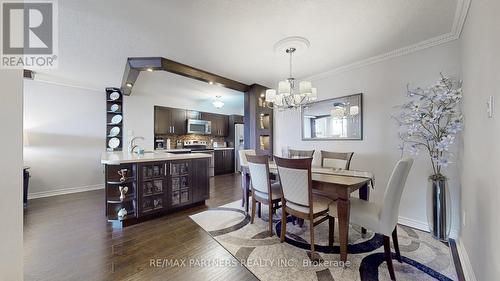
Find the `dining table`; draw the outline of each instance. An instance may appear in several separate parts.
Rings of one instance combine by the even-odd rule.
[[[370,186],[374,187],[374,178],[373,173],[364,171],[340,170],[333,168],[317,166],[312,166],[311,171],[313,192],[337,201],[337,218],[339,222],[339,233],[340,255],[341,261],[347,261],[347,256],[349,229],[350,207],[350,199],[351,193],[358,191],[360,199],[369,201]],[[243,198],[246,211],[248,212],[250,189],[250,175],[248,166],[241,166],[242,178]],[[277,165],[273,162],[269,162],[269,169],[271,174],[277,174]],[[362,227],[362,233],[365,234],[366,230]]]

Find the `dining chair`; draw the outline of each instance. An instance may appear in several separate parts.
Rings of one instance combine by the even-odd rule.
[[[349,170],[350,166],[350,163],[353,156],[354,152],[334,152],[321,150],[321,167],[337,168],[335,169]]]
[[[390,236],[392,236],[397,261],[401,262],[401,257],[398,240],[397,231],[397,224],[399,213],[399,208],[402,194],[405,186],[406,180],[413,163],[413,158],[405,158],[398,161],[393,170],[389,180],[387,186],[382,203],[376,203],[354,198],[350,198],[350,223],[369,228],[375,232],[383,235],[385,257],[390,275],[391,280],[396,280],[392,260],[390,244]],[[330,213],[336,214],[336,203],[330,204]]]
[[[315,150],[301,150],[289,149],[289,156],[290,158],[299,157],[309,158],[310,157],[312,158],[314,154]]]
[[[244,150],[240,150],[238,151],[238,155],[240,166],[241,167],[246,167],[248,164],[246,155],[256,155],[256,150],[252,149],[248,149]],[[249,196],[249,190],[246,190],[245,183],[242,179],[241,183],[242,193],[242,207],[246,205],[245,204],[247,201],[247,196]]]
[[[313,194],[312,189],[312,179],[311,170],[312,158],[303,158],[297,159],[274,157],[278,169],[278,173],[280,178],[282,191],[282,201],[281,243],[285,241],[287,218],[288,214],[305,220],[309,220],[310,226],[311,259],[315,259],[314,231],[314,227],[327,220],[329,221],[329,245],[333,247],[334,218],[329,215],[329,205],[333,202],[325,197]]]
[[[271,183],[270,179],[269,164],[269,159],[267,155],[258,156],[252,155],[246,155],[247,158],[251,181],[252,201],[252,205],[251,224],[254,223],[256,204],[258,202],[269,206],[269,228],[270,236],[273,236],[273,224],[272,218],[276,209],[280,208],[279,203],[281,200],[281,187],[279,183]]]

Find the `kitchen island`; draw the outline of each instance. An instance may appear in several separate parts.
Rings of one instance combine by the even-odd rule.
[[[113,223],[113,227],[123,227],[137,223],[196,205],[203,204],[209,197],[209,166],[211,155],[202,153],[190,154],[178,154],[156,151],[141,155],[124,152],[104,152],[101,156],[101,163],[105,165],[105,190],[106,216],[108,221]]]

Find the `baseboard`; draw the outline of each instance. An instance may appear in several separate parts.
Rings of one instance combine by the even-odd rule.
[[[105,189],[103,184],[99,184],[97,185],[93,185],[78,187],[67,188],[54,190],[45,191],[29,193],[28,195],[28,199],[33,199],[61,195],[75,193],[89,191],[101,189]]]
[[[474,273],[468,254],[460,238],[457,241],[457,247],[458,253],[462,267],[465,277],[466,281],[475,281],[477,280]]]
[[[404,217],[401,217],[401,215],[398,219],[398,224],[404,225],[407,226],[420,230],[427,232],[429,232],[429,228],[427,223]]]
[[[431,231],[430,230],[427,222],[418,221],[416,220],[404,217],[399,217],[398,220],[398,224],[399,224],[411,227],[420,230],[427,232]],[[458,230],[454,228],[453,227],[450,231],[449,237],[456,239],[458,236]]]

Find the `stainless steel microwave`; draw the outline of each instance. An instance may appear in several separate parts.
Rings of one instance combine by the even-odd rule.
[[[187,133],[190,134],[211,134],[211,121],[204,120],[188,119],[187,124]]]

